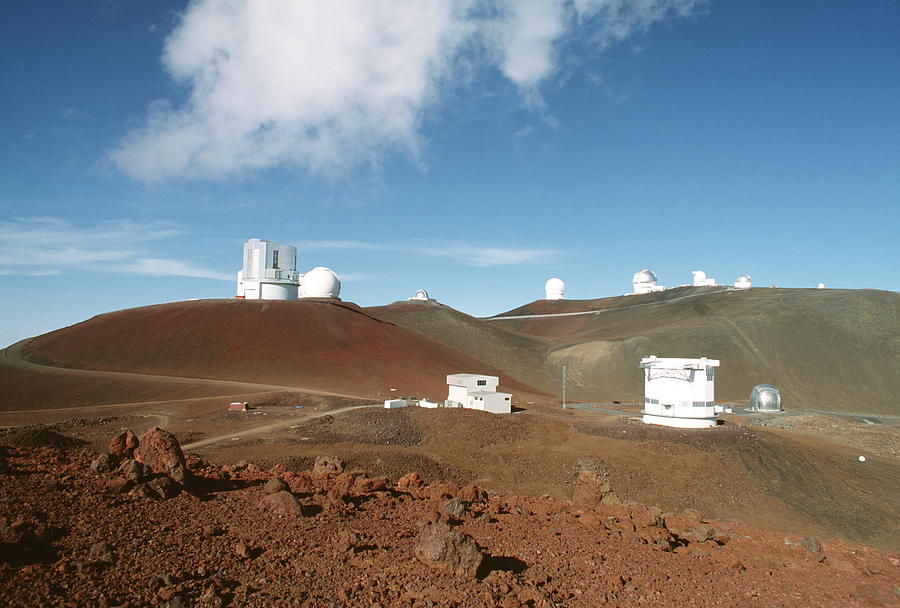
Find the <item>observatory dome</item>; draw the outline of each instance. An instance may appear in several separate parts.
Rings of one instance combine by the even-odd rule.
[[[752,390],[750,396],[750,405],[751,409],[759,411],[768,411],[773,412],[782,411],[780,391],[774,386],[767,384],[758,384]]]
[[[647,269],[643,269],[634,274],[633,279],[634,284],[643,283],[656,284],[657,278],[655,274],[651,270]]]
[[[429,300],[429,296],[427,291],[423,289],[419,289],[421,290],[417,290],[413,298],[412,299],[416,300],[425,301]]]
[[[336,274],[331,269],[323,267],[316,267],[305,274],[302,278],[299,292],[301,298],[338,298],[340,293],[341,285],[340,281]]]
[[[545,299],[550,300],[560,300],[564,299],[564,294],[565,284],[560,278],[552,277],[545,284]]]
[[[743,274],[737,277],[734,283],[734,287],[743,289],[747,289],[752,287],[752,283],[751,276],[747,274]]]

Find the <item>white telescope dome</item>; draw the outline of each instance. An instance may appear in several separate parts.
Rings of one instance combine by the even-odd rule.
[[[761,411],[782,411],[780,391],[774,386],[767,384],[758,384],[752,390],[750,396],[750,403],[751,409]]]
[[[416,300],[428,300],[429,296],[427,291],[423,289],[421,289],[416,291],[414,298]]]
[[[300,287],[300,298],[338,298],[340,293],[341,285],[340,281],[336,274],[331,269],[323,267],[316,267],[305,274],[302,279]]]
[[[734,288],[748,289],[752,287],[752,283],[751,276],[747,274],[739,275],[734,283]]]
[[[657,281],[657,277],[651,270],[647,269],[643,269],[634,274],[633,279],[633,283],[637,284],[640,283],[653,284],[655,285]]]
[[[552,277],[545,284],[545,299],[550,300],[559,300],[564,299],[564,294],[565,284],[560,278]]]

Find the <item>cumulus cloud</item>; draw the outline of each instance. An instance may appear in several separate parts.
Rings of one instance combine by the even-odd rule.
[[[0,222],[0,242],[5,243],[0,253],[0,275],[45,276],[59,275],[66,271],[78,270],[159,276],[181,276],[233,281],[234,275],[203,268],[186,261],[149,257],[146,250],[150,243],[178,235],[179,231],[169,226],[151,222],[139,222],[128,220],[107,221],[91,226],[76,226],[63,219],[51,217],[32,217]]]
[[[388,243],[390,244],[343,240],[332,240],[328,241],[310,241],[302,243],[299,247],[305,251],[316,250],[363,250],[400,253],[406,255],[426,256],[451,259],[472,267],[488,267],[529,263],[546,259],[558,255],[559,251],[550,249],[487,247],[469,244],[449,242],[431,242],[427,244],[415,241],[404,244]]]
[[[688,14],[700,0],[412,0],[301,2],[293,0],[250,1],[195,0],[187,8],[165,43],[163,66],[172,77],[185,85],[187,99],[182,102],[154,101],[142,126],[125,137],[110,155],[112,162],[134,178],[152,180],[179,177],[217,177],[281,165],[294,165],[318,174],[332,175],[359,165],[377,165],[389,152],[400,152],[417,161],[423,146],[421,127],[426,114],[436,108],[442,94],[476,72],[496,68],[521,91],[526,103],[540,103],[539,87],[560,68],[562,41],[577,35],[599,50],[661,20]]]

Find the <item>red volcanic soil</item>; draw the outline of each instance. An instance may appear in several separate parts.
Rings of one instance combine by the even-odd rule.
[[[129,372],[267,384],[382,399],[395,387],[396,394],[439,397],[446,391],[445,374],[463,372],[484,373],[501,376],[501,384],[509,390],[533,392],[528,386],[504,379],[500,370],[420,334],[372,316],[354,304],[330,300],[288,302],[284,301],[204,300],[157,305],[114,312],[32,339],[23,350],[28,361],[93,370]]]
[[[900,555],[844,542],[762,533],[739,525],[707,520],[698,513],[669,514],[616,499],[594,475],[579,476],[576,502],[487,494],[475,486],[425,485],[408,476],[394,484],[362,473],[266,471],[249,464],[216,468],[188,458],[196,475],[191,490],[162,502],[135,493],[116,473],[98,474],[89,469],[90,457],[49,448],[0,448],[0,595],[3,606],[250,606],[424,606],[470,607],[755,606],[896,606]],[[441,561],[433,543],[448,540],[443,557],[459,556],[468,569]]]

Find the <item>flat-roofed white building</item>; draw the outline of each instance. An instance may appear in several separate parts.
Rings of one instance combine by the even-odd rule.
[[[645,395],[643,417],[644,423],[684,428],[701,428],[712,427],[717,424],[717,414],[726,410],[714,403],[715,368],[719,367],[720,361],[706,358],[695,359],[689,358],[661,358],[649,355],[641,360],[640,367],[644,370],[645,382]]]
[[[499,377],[477,374],[462,373],[447,375],[447,383],[449,388],[447,401],[449,407],[460,407],[481,410],[496,413],[511,413],[511,393],[496,392],[499,381]]]
[[[237,288],[236,297],[248,299],[287,300],[296,300],[298,294],[299,276],[296,270],[297,251],[295,247],[260,239],[252,238],[243,245],[243,268],[237,272]]]

